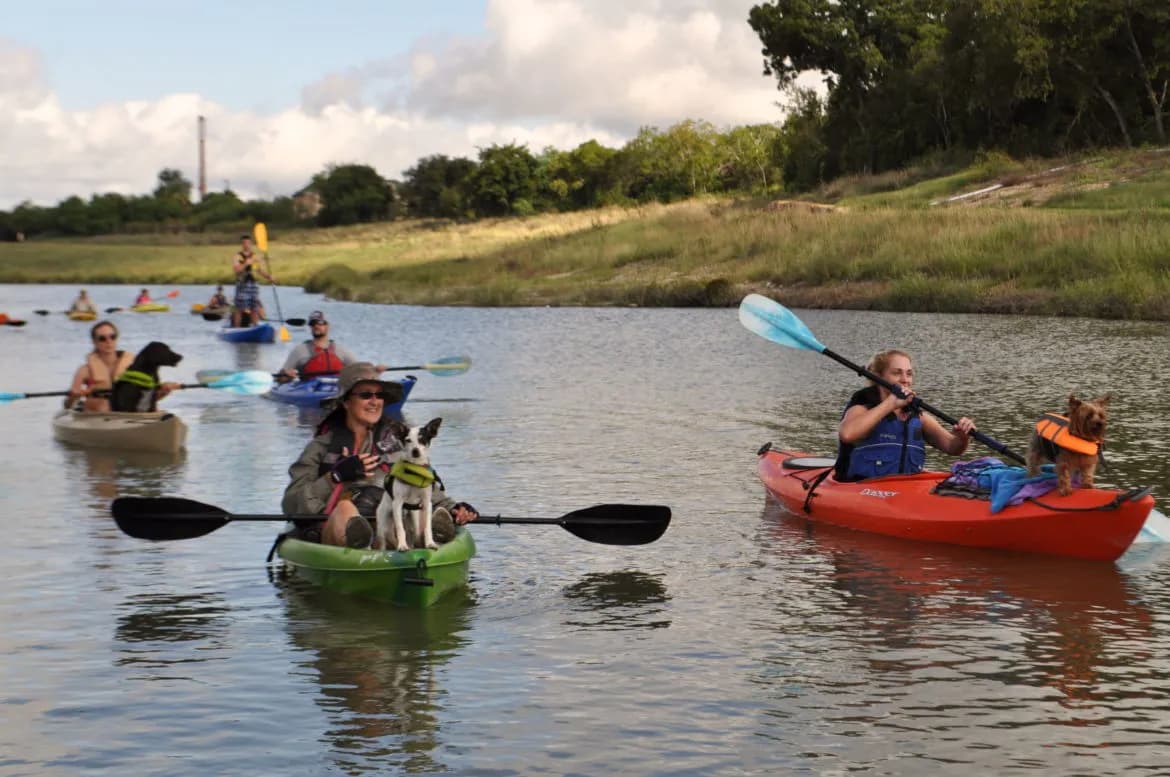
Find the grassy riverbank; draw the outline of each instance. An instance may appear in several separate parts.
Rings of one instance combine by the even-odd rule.
[[[809,203],[703,199],[674,204],[481,222],[468,225],[417,221],[272,234],[272,267],[281,283],[304,285],[338,298],[401,303],[492,305],[734,305],[748,291],[761,291],[792,306],[1025,313],[1170,320],[1170,154],[1146,150],[1055,161],[1019,162],[997,157],[946,175],[925,169],[837,181],[817,195],[830,209]],[[234,235],[212,244],[205,242],[118,242],[116,238],[0,245],[0,282],[125,283],[147,285],[229,282]]]

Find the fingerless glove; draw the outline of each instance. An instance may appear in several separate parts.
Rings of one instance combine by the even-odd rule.
[[[365,475],[365,468],[363,463],[359,456],[352,455],[341,459],[334,465],[329,474],[331,480],[335,483],[358,480]]]

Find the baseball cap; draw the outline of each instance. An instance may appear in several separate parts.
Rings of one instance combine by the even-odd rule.
[[[326,318],[323,312],[319,310],[315,310],[309,315],[308,322],[310,325],[318,321],[328,323]]]

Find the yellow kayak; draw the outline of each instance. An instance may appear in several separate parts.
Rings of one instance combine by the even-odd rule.
[[[150,302],[133,305],[130,310],[134,312],[144,313],[153,312],[165,312],[170,310],[170,306],[166,303]]]
[[[66,314],[70,320],[79,321],[92,321],[97,319],[97,313],[90,311],[70,311]]]

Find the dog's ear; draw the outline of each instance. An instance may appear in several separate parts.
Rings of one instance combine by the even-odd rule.
[[[420,441],[428,445],[432,439],[436,437],[441,423],[442,418],[435,418],[428,422],[420,431]]]
[[[1076,395],[1070,393],[1068,400],[1068,408],[1070,412],[1074,412],[1083,402],[1074,396]]]
[[[397,420],[392,419],[387,421],[387,425],[393,434],[400,442],[404,442],[408,439],[410,430],[407,425]]]
[[[1111,399],[1111,393],[1108,393],[1098,398],[1094,401],[1103,407],[1107,407]]]

